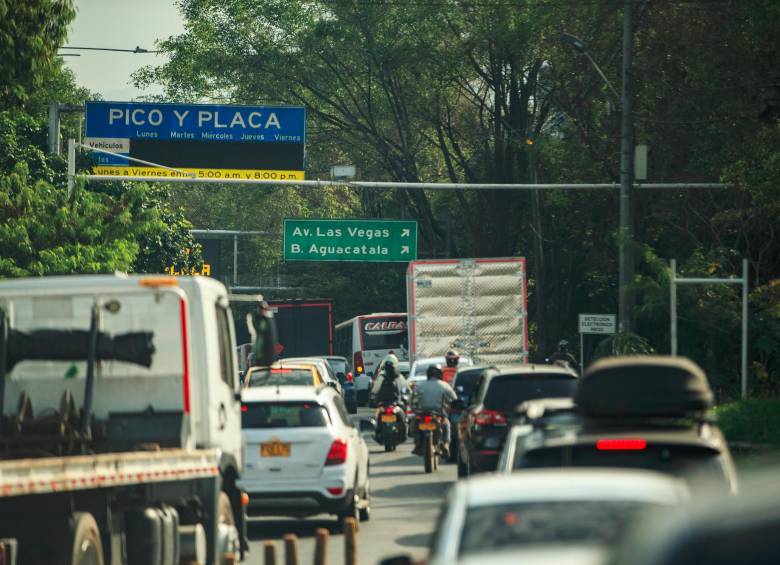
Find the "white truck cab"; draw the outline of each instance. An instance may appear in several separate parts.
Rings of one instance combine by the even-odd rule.
[[[165,470],[167,453],[176,454],[168,466],[179,465],[184,454],[199,454],[200,460],[214,456],[213,465],[200,465],[189,477],[215,475],[213,485],[200,479],[198,495],[211,522],[205,525],[211,556],[217,554],[217,525],[227,517],[214,515],[219,509],[210,507],[213,498],[218,508],[225,506],[220,496],[229,498],[233,522],[241,529],[243,522],[237,483],[242,471],[241,400],[234,332],[226,287],[210,278],[112,274],[0,280],[1,358],[5,358],[5,368],[0,367],[0,476],[15,477],[12,466],[32,450],[44,456],[35,463],[45,469],[45,456],[66,462],[60,468],[68,469],[68,455],[90,454],[103,459],[116,454],[115,469],[119,469],[133,452],[157,452],[155,463]],[[42,434],[31,430],[47,429],[46,416],[56,414],[65,425],[65,432]],[[180,493],[148,503],[174,507]],[[85,495],[73,492],[71,506],[88,505]],[[84,351],[93,347],[89,340],[95,339],[92,365]],[[33,491],[15,493],[13,484],[7,485],[7,494],[31,495]],[[67,491],[70,478],[56,476],[53,485],[62,480]],[[182,493],[194,487],[181,485]],[[176,491],[166,479],[168,491]],[[44,494],[39,486],[35,494]]]

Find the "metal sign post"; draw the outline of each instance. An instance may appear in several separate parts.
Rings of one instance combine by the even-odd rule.
[[[747,395],[747,375],[748,353],[747,349],[748,335],[748,259],[743,259],[742,278],[683,278],[677,277],[676,259],[671,259],[670,264],[671,275],[670,280],[670,288],[671,354],[676,356],[678,352],[677,309],[677,284],[742,284],[742,317],[741,356],[741,398],[745,399]]]

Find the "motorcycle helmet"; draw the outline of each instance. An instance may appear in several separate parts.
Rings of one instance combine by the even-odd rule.
[[[426,369],[426,374],[429,379],[433,378],[441,380],[442,378],[442,369],[440,364],[432,364]]]
[[[560,352],[566,352],[568,348],[568,341],[564,339],[563,339],[559,341],[558,348]]]
[[[460,357],[459,353],[456,350],[452,349],[445,354],[446,365],[449,367],[457,367]]]

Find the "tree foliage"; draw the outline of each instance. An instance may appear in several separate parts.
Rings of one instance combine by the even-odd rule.
[[[67,33],[67,26],[75,15],[75,10],[72,0],[0,0],[0,109],[12,107],[26,101],[35,87],[40,85],[53,64],[57,48],[62,45]]]
[[[354,162],[364,180],[530,183],[615,182],[619,179],[620,104],[587,60],[559,42],[561,31],[580,36],[613,85],[620,86],[622,2],[355,2],[255,0],[181,0],[187,31],[160,44],[171,55],[168,64],[140,72],[139,84],[161,83],[172,100],[213,99],[240,103],[277,102],[305,105],[310,115],[307,174],[320,178],[336,162]],[[780,5],[772,0],[658,0],[636,3],[633,77],[636,141],[650,145],[650,181],[729,181],[728,190],[634,191],[637,273],[636,331],[658,351],[668,351],[668,259],[676,258],[683,272],[727,275],[739,272],[741,256],[749,258],[753,287],[780,278],[778,222],[780,84],[777,30],[780,26]],[[219,216],[200,217],[211,225],[275,230],[282,215],[409,217],[419,220],[421,253],[426,256],[527,256],[532,279],[531,318],[538,353],[543,357],[560,337],[573,337],[578,312],[614,312],[616,305],[618,199],[616,191],[484,191],[356,190],[339,201],[312,206],[313,194],[279,190],[237,194],[231,188],[209,194],[205,202],[220,202]],[[739,306],[732,289],[688,288],[680,300],[681,324],[687,335],[681,349],[704,364],[727,397],[736,381]],[[279,265],[278,239],[273,236],[256,241],[254,273],[273,271],[309,280],[304,267]],[[384,283],[383,269],[367,269],[378,276],[348,278],[359,269],[343,269],[344,287],[316,281],[313,288],[342,288],[345,301],[370,295]],[[396,287],[385,287],[374,309],[404,301],[401,279]],[[776,367],[776,353],[763,342],[762,366]],[[337,279],[339,266],[318,270]],[[189,205],[191,218],[203,204]]]

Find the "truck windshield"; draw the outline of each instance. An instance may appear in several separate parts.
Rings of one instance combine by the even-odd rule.
[[[326,410],[321,405],[311,402],[281,402],[277,403],[261,402],[250,402],[242,404],[242,429],[249,429],[318,427],[327,426],[328,416]]]

